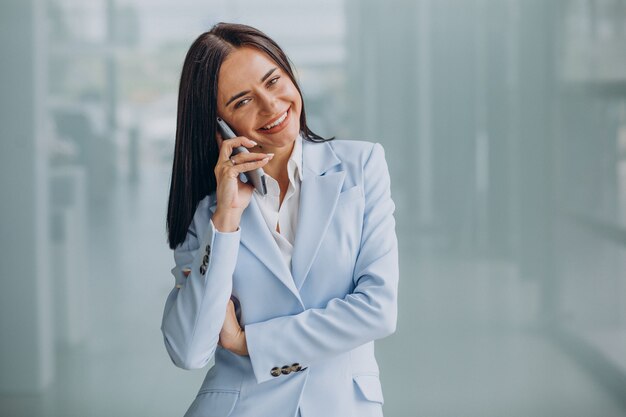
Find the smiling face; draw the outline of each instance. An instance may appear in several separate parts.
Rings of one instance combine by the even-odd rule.
[[[253,140],[267,149],[279,148],[292,145],[300,130],[300,115],[302,107],[302,99],[296,87],[287,74],[266,54],[256,49],[248,47],[240,47],[231,52],[221,65],[218,81],[217,107],[218,115],[228,123],[237,134]]]

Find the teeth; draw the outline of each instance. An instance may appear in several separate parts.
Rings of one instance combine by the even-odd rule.
[[[287,112],[285,112],[280,118],[273,123],[262,128],[267,130],[272,128],[273,127],[278,125],[284,121],[287,115]]]

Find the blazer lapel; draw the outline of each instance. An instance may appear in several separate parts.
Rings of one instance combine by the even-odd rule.
[[[328,143],[314,143],[303,140],[302,182],[301,187],[297,230],[292,257],[292,267],[290,272],[285,264],[280,251],[264,220],[255,198],[251,199],[249,206],[243,212],[240,223],[241,231],[241,242],[302,302],[299,291],[303,284],[319,249],[322,240],[330,223],[345,177],[345,171],[326,173],[341,162]],[[212,213],[217,206],[214,201],[210,208]]]
[[[297,229],[292,258],[292,275],[298,290],[302,287],[330,223],[344,181],[345,171],[325,173],[331,168],[341,163],[341,162],[328,143],[313,143],[303,140],[303,175],[300,194],[300,200]]]
[[[257,257],[262,264],[266,267],[300,300],[300,295],[294,283],[292,276],[272,235],[265,222],[255,198],[253,195],[247,208],[243,211],[240,222],[241,234],[241,243],[249,249],[253,255]],[[215,211],[215,204],[210,210]]]

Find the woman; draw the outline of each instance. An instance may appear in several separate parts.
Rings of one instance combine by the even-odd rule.
[[[176,140],[167,219],[169,243],[175,254],[175,286],[167,298],[161,327],[169,355],[176,365],[185,369],[200,368],[215,360],[186,416],[286,417],[381,416],[383,399],[373,341],[395,332],[397,309],[398,255],[389,176],[382,146],[366,142],[322,139],[307,127],[302,96],[287,58],[275,42],[258,30],[244,25],[219,23],[193,43],[185,59],[180,83]],[[263,195],[238,177],[241,173],[260,167],[266,172],[268,193]],[[221,117],[240,136],[226,140],[218,136],[216,118]],[[250,152],[230,156],[234,147],[245,146]]]

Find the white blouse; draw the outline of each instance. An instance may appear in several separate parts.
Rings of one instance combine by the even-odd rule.
[[[289,181],[289,185],[283,202],[280,205],[280,188],[277,180],[266,174],[267,195],[263,196],[255,188],[253,195],[257,202],[268,227],[273,236],[288,267],[291,271],[291,261],[297,224],[300,198],[300,191],[302,178],[301,174],[302,166],[302,138],[299,134],[295,141],[293,149],[287,165]],[[277,224],[281,233],[276,232]]]

